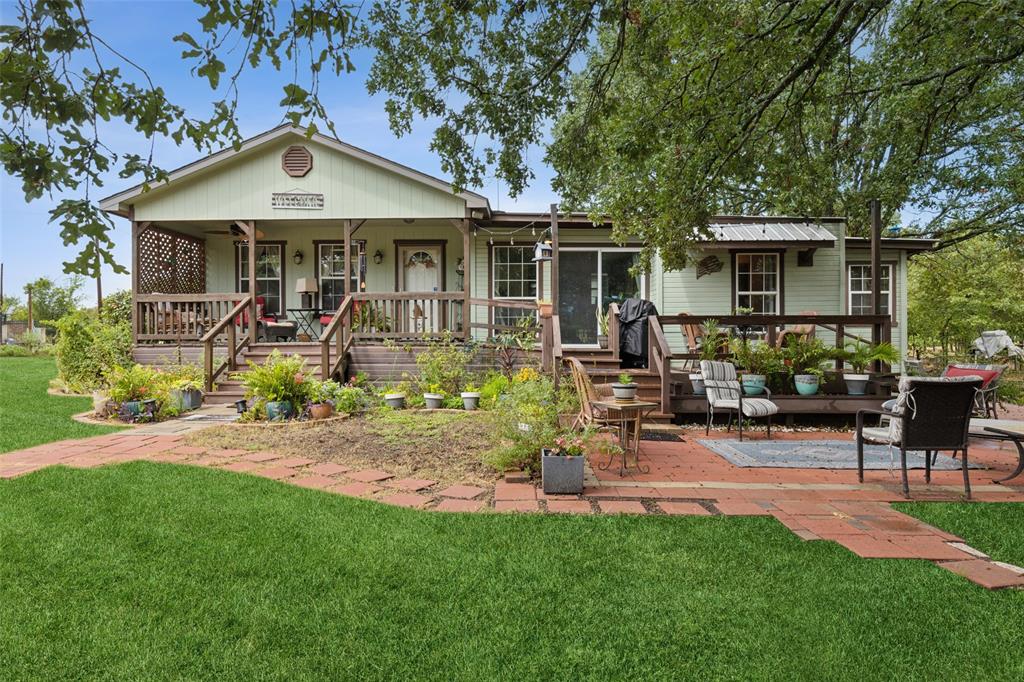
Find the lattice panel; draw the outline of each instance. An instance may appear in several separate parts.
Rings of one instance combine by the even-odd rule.
[[[204,240],[160,228],[150,227],[139,236],[138,252],[139,262],[139,293],[193,294],[206,292],[206,275],[205,244]]]

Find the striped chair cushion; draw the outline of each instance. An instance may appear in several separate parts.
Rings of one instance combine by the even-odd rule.
[[[770,400],[763,398],[744,398],[742,404],[744,416],[753,418],[764,417],[778,413],[778,406]],[[738,410],[739,406],[739,400],[719,400],[715,405],[716,408]]]
[[[731,363],[702,360],[700,364],[701,372],[707,393],[707,400],[712,407],[718,407],[724,401],[737,402],[741,387],[735,367]]]

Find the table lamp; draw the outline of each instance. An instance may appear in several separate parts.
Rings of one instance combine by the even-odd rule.
[[[313,294],[318,292],[318,284],[315,278],[302,277],[297,279],[295,292],[302,294],[302,308],[313,308]]]

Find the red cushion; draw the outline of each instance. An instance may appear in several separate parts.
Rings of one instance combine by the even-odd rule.
[[[323,315],[319,317],[320,325],[325,326],[329,325],[334,316],[331,315]]]
[[[975,376],[980,377],[983,381],[982,388],[986,388],[992,380],[998,376],[999,372],[994,370],[974,369],[954,365],[950,365],[943,376],[950,377],[954,377]]]

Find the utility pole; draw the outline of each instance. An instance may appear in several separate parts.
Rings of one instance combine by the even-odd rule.
[[[31,285],[26,287],[27,291],[27,298],[28,320],[28,332],[32,333],[34,329],[33,320],[32,288]]]

